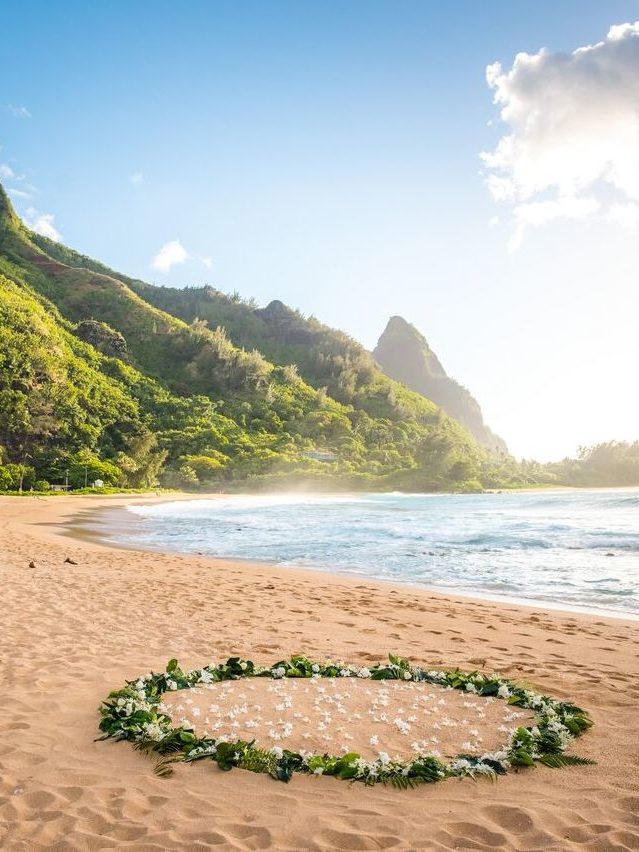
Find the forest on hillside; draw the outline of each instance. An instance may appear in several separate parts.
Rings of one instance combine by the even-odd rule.
[[[502,445],[483,445],[461,423],[427,397],[386,376],[371,354],[347,335],[274,301],[265,308],[210,288],[161,289],[118,274],[102,264],[31,232],[18,218],[0,186],[0,491],[46,491],[51,486],[82,490],[98,480],[108,488],[170,488],[215,490],[292,487],[427,491],[496,489],[541,484],[639,484],[638,444],[613,443],[583,451],[578,458],[551,465],[515,461]]]

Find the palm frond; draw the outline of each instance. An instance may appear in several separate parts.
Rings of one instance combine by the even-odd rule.
[[[383,783],[385,784],[390,783],[394,788],[403,790],[412,789],[421,784],[425,783],[425,779],[417,777],[410,777],[402,775],[393,775],[389,779],[385,779]]]
[[[537,760],[544,765],[553,768],[561,768],[567,766],[576,766],[595,765],[597,761],[575,755],[559,754],[544,754]]]
[[[184,757],[183,755],[176,755],[174,754],[170,756],[158,759],[154,767],[154,774],[160,777],[169,777],[173,772],[173,768],[172,764],[183,761]]]

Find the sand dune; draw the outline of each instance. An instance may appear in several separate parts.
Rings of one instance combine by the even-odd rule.
[[[0,566],[3,600],[0,646],[3,686],[0,701],[0,846],[5,849],[276,849],[281,850],[386,849],[627,850],[639,847],[639,623],[441,596],[427,591],[345,577],[245,563],[114,549],[62,534],[65,521],[88,506],[120,505],[130,498],[0,498]],[[512,774],[493,783],[454,780],[405,792],[383,787],[367,788],[327,778],[294,777],[288,786],[241,770],[223,773],[210,763],[178,767],[172,779],[155,778],[150,761],[125,744],[95,742],[98,705],[109,689],[176,656],[187,666],[240,654],[265,663],[296,652],[363,663],[384,658],[390,650],[428,664],[497,670],[558,696],[569,697],[591,711],[596,726],[577,742],[577,752],[597,760],[598,766],[553,770],[541,767]]]

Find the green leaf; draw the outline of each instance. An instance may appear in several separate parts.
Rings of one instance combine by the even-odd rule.
[[[510,754],[510,761],[513,766],[527,766],[529,767],[534,765],[534,760],[530,754],[523,748],[514,749]]]
[[[157,761],[154,768],[154,773],[160,777],[168,777],[173,774],[173,764],[184,760],[183,755],[172,755],[169,757],[165,757]]]
[[[588,758],[584,758],[576,755],[558,754],[544,754],[537,760],[544,765],[553,768],[561,768],[567,766],[577,766],[596,765],[596,761]]]

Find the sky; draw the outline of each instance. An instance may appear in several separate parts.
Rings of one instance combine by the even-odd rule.
[[[21,216],[34,228],[129,275],[171,286],[208,284],[266,304],[275,297],[352,335],[372,350],[390,315],[400,314],[420,329],[451,374],[478,398],[488,423],[519,457],[549,460],[575,453],[578,446],[614,439],[638,440],[639,296],[639,24],[639,0],[543,0],[487,4],[422,0],[187,1],[23,2],[2,9],[3,70],[0,79],[0,178]]]

